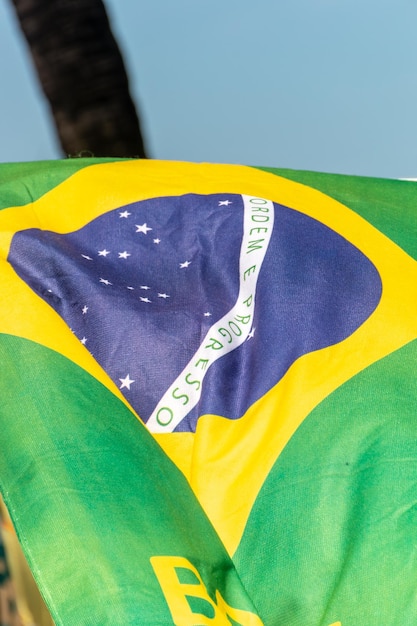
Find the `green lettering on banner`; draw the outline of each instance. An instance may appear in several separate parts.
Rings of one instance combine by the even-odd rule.
[[[204,370],[206,369],[209,362],[209,360],[207,359],[200,359],[195,363],[195,367],[202,367],[200,368]],[[201,363],[202,365],[199,364]]]
[[[224,328],[220,328],[219,331],[220,336],[221,334],[224,338],[228,337],[227,343],[229,344],[232,343],[232,338],[231,334],[228,330]]]
[[[239,293],[233,307],[206,331],[206,334],[192,359],[165,393],[156,406],[147,422],[148,429],[152,432],[173,432],[178,424],[182,421],[193,407],[197,406],[204,388],[203,381],[209,367],[220,358],[241,346],[246,339],[252,339],[256,329],[250,330],[253,322],[257,282],[273,230],[274,218],[274,205],[271,200],[243,195],[243,233],[240,250],[239,263]],[[245,259],[248,254],[252,254],[250,262],[246,263]],[[172,407],[173,416],[169,415],[169,407]],[[264,223],[254,226],[254,222]]]
[[[156,417],[157,422],[162,426],[166,426],[172,421],[173,417],[173,411],[168,407],[161,407],[158,411]],[[168,412],[168,417],[164,419],[161,418],[161,414],[164,412]]]
[[[268,233],[268,228],[266,227],[254,227],[250,229],[249,235],[252,236],[252,235],[255,231],[258,235],[259,234],[262,232]]]
[[[219,341],[213,338],[210,338],[210,343],[205,346],[205,348],[210,348],[214,350],[219,350],[223,348],[223,344]]]
[[[251,273],[254,273],[256,269],[256,265],[251,266],[251,267],[244,271],[244,278],[245,282],[247,278]]]
[[[257,240],[249,241],[248,246],[248,250],[247,248],[246,254],[250,254],[249,253],[259,249],[262,249],[262,245],[256,245],[258,244],[262,244],[263,241],[264,243],[264,239],[261,239]]]
[[[270,219],[271,218],[267,215],[252,215],[251,218],[252,221],[257,223],[262,222],[264,223],[269,221]]]
[[[235,323],[237,322],[230,321],[228,325],[229,325],[230,330],[238,337],[242,335],[242,331],[240,327]]]
[[[252,198],[248,201],[252,204],[259,205],[263,205],[267,204],[268,201],[262,198]]]
[[[189,400],[189,397],[185,394],[176,395],[177,392],[181,390],[178,387],[174,389],[172,393],[172,397],[177,400],[180,400],[184,398],[184,400],[183,405],[184,405],[188,404]]]
[[[241,316],[243,315],[238,315],[234,318],[239,322],[240,322],[245,325],[249,323],[251,319],[251,315]]]
[[[189,380],[189,378],[191,375],[192,374],[188,373],[185,378],[187,384],[191,385],[195,385],[197,390],[199,390],[201,386],[201,381],[197,379],[195,380]]]

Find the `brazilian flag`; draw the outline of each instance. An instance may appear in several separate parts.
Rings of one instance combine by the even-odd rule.
[[[242,166],[146,161],[82,160],[0,165],[0,287],[0,489],[32,572],[56,624],[68,626],[404,626],[417,624],[417,383],[417,188],[416,183]]]

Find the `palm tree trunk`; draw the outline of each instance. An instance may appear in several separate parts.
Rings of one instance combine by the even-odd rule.
[[[145,151],[137,113],[129,92],[128,80],[122,57],[110,27],[104,4],[101,0],[11,0],[15,8],[21,28],[27,40],[42,87],[50,105],[59,137],[64,153],[69,156],[88,155],[100,156],[145,157]]]

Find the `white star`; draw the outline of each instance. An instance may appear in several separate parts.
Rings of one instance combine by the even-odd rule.
[[[100,281],[99,282],[104,284],[107,285],[112,285],[112,283],[106,279],[100,278]]]
[[[126,251],[123,252],[119,252],[118,254],[120,259],[126,259],[130,256],[132,255]]]
[[[87,339],[85,336],[80,340],[82,345],[85,345],[87,341]]]
[[[85,259],[91,261],[93,260],[90,256],[82,254],[81,256]]]
[[[204,315],[205,317],[209,317],[213,315],[209,312],[205,312]]]
[[[252,327],[252,328],[248,335],[246,340],[252,339],[254,336],[256,328],[254,327]]]
[[[167,294],[163,293],[158,293],[158,297],[160,298],[164,298],[165,299],[171,297]]]
[[[119,378],[120,382],[121,382],[120,389],[127,388],[129,391],[130,389],[131,384],[135,382],[135,380],[131,379],[129,374],[127,374],[125,378]]]
[[[135,289],[131,286],[127,286],[127,289],[129,290],[133,290]]]
[[[179,267],[182,268],[188,268],[188,267],[191,263],[190,261],[186,261],[182,263],[180,263]]]
[[[139,287],[141,288],[139,289],[145,290],[149,290],[150,288],[149,286],[143,285]]]
[[[146,235],[148,231],[150,231],[153,229],[149,227],[148,227],[146,223],[145,223],[141,225],[135,225],[137,229],[136,232],[137,233],[143,233]]]
[[[47,289],[48,293],[53,293],[52,290],[53,289],[48,289],[48,291]]]
[[[108,249],[105,249],[98,251],[98,255],[101,256],[106,257],[109,253],[110,255],[110,251],[106,250]]]
[[[87,312],[89,307],[85,305],[84,306],[82,310],[82,314],[85,315]]]
[[[162,241],[158,238],[154,238],[156,239],[153,239],[153,243],[158,244]]]
[[[228,200],[224,200],[226,201],[219,201],[218,207],[219,206],[230,206],[228,205],[233,203],[232,202]]]
[[[122,218],[126,218],[132,214],[126,210],[124,211],[119,213],[119,217]]]
[[[151,303],[151,302],[147,297],[143,298],[145,297],[140,297],[140,301],[147,303]]]

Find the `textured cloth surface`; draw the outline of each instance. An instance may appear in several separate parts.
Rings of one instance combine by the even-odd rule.
[[[417,362],[417,183],[251,167],[142,161],[79,161],[0,165],[0,276],[3,294],[0,309],[0,488],[36,582],[57,625],[304,626],[401,626],[417,623],[416,581]]]

